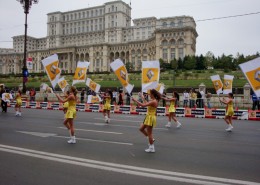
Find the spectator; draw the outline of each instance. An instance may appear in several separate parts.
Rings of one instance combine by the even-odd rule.
[[[198,91],[200,90],[196,90],[197,97],[196,102],[197,107],[200,108],[201,108],[201,102],[202,96],[200,92]]]
[[[188,92],[185,90],[183,94],[183,98],[184,102],[183,103],[183,107],[188,107],[188,104],[190,96]]]
[[[35,101],[36,92],[32,87],[29,93],[30,97],[30,101]]]
[[[193,89],[191,89],[190,92],[189,97],[190,95],[190,108],[194,108],[195,107],[195,103],[196,101],[197,95]]]
[[[212,95],[208,90],[206,95],[207,105],[207,106],[210,110],[211,106],[211,103],[210,103]]]
[[[123,105],[123,91],[121,90],[119,90],[118,104],[119,105]]]
[[[85,89],[83,87],[80,94],[80,97],[81,103],[84,103],[85,93]]]
[[[252,96],[253,105],[252,106],[252,110],[259,110],[260,109],[259,106],[259,100],[255,93],[253,93]]]
[[[11,94],[10,95],[9,90],[5,90],[5,91],[6,92],[2,93],[2,100],[1,104],[2,108],[2,112],[7,112],[7,103],[9,103],[13,98]]]
[[[201,97],[200,101],[199,99],[200,104],[200,108],[204,108],[204,105],[205,93],[203,90],[200,91]]]
[[[126,105],[130,105],[130,101],[132,94],[131,92],[131,94],[127,93],[126,94],[127,98],[126,99]]]
[[[112,104],[115,104],[116,102],[117,94],[118,93],[114,90],[112,94],[113,95]]]

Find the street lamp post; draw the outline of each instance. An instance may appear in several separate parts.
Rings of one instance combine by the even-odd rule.
[[[24,9],[25,17],[25,27],[24,44],[24,51],[23,66],[22,70],[23,78],[23,90],[22,90],[24,94],[26,91],[26,84],[28,75],[28,71],[26,63],[27,55],[27,14],[29,14],[29,10],[33,2],[34,4],[38,3],[38,0],[16,0],[21,3]]]

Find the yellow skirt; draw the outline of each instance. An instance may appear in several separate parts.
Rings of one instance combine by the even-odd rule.
[[[105,104],[103,109],[106,110],[111,110],[111,105],[109,104]]]
[[[232,109],[228,109],[226,113],[226,116],[233,116],[234,114],[234,110]]]
[[[144,120],[143,124],[148,126],[155,127],[156,125],[156,116],[154,115],[146,115],[145,119]]]
[[[22,101],[21,100],[17,100],[16,102],[16,106],[21,106],[22,105]]]
[[[168,112],[171,113],[172,112],[176,112],[176,110],[174,106],[170,106]]]
[[[76,109],[71,109],[67,110],[65,117],[65,118],[69,119],[67,118],[72,118],[72,119],[76,118]]]

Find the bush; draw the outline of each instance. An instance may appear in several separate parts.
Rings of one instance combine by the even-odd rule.
[[[224,69],[224,73],[229,73],[231,71],[228,69]]]

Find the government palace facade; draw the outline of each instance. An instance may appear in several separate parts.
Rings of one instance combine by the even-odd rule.
[[[110,63],[119,57],[123,62],[131,65],[132,70],[141,70],[141,61],[163,59],[166,63],[174,59],[182,58],[187,55],[195,55],[196,49],[196,39],[198,36],[196,29],[196,24],[192,16],[179,16],[160,18],[152,17],[140,18],[131,20],[131,6],[120,0],[116,1],[108,2],[100,6],[91,7],[67,12],[54,12],[47,14],[47,37],[41,38],[27,37],[27,55],[32,58],[33,68],[30,72],[44,72],[41,60],[53,54],[58,54],[60,67],[64,73],[73,73],[76,67],[78,61],[90,61],[89,72],[95,72],[110,71]],[[0,74],[16,74],[22,72],[23,63],[24,41],[24,35],[13,37],[13,49],[0,48]]]

